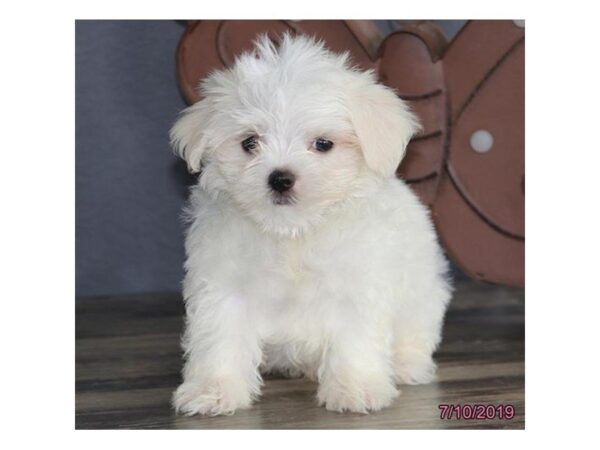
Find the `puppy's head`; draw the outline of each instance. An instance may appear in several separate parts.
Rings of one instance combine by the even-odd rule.
[[[417,122],[404,103],[389,89],[377,83],[373,74],[352,69],[349,65],[347,55],[334,55],[312,39],[285,35],[277,49],[266,36],[258,40],[253,52],[241,55],[230,69],[215,72],[201,83],[203,100],[185,110],[171,130],[171,139],[176,152],[185,159],[191,172],[202,172],[199,183],[207,191],[228,197],[234,204],[266,230],[283,234],[297,234],[322,221],[331,209],[352,197],[360,196],[365,187],[378,179],[393,176],[403,156],[407,144],[417,127]]]

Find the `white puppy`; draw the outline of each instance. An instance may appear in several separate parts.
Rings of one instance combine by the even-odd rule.
[[[293,376],[305,375],[318,381],[317,401],[332,411],[372,412],[389,405],[398,394],[396,383],[425,383],[432,380],[436,368],[431,356],[440,341],[444,313],[451,294],[445,261],[427,210],[395,173],[409,140],[418,127],[416,119],[393,91],[377,83],[374,74],[350,68],[347,55],[335,55],[310,38],[285,36],[277,49],[266,37],[259,39],[253,52],[241,55],[231,69],[214,72],[201,85],[203,100],[185,110],[171,131],[172,144],[193,172],[201,172],[198,184],[193,187],[187,214],[191,223],[186,240],[186,274],[183,291],[187,314],[183,345],[186,360],[181,384],[172,398],[176,410],[185,414],[230,414],[240,408],[247,408],[260,393],[262,372],[278,372]]]

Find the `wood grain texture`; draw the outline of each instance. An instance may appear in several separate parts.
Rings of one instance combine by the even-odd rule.
[[[233,416],[208,418],[176,416],[170,406],[170,396],[180,381],[181,356],[179,337],[183,322],[183,306],[179,294],[157,294],[134,296],[79,298],[76,302],[76,429],[355,429],[524,428],[525,420],[524,385],[524,290],[473,283],[469,281],[459,283],[446,319],[443,344],[435,356],[439,366],[437,382],[422,386],[401,386],[402,393],[390,409],[368,415],[333,413],[315,405],[316,384],[303,379],[266,378],[262,398],[249,410],[239,411]],[[438,404],[512,404],[517,411],[514,420],[440,420]]]

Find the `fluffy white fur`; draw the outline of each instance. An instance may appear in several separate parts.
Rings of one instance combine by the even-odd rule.
[[[266,37],[259,39],[253,52],[241,55],[231,69],[214,72],[201,85],[203,100],[185,110],[171,131],[173,146],[194,172],[202,171],[197,185],[193,187],[187,214],[191,224],[187,235],[184,292],[187,313],[183,347],[185,351],[184,381],[172,397],[176,411],[185,414],[228,414],[249,406],[260,394],[262,372],[279,372],[292,376],[304,375],[318,381],[317,403],[335,411],[371,412],[389,405],[399,393],[396,384],[428,383],[436,370],[431,356],[439,343],[444,313],[451,294],[445,261],[427,210],[407,186],[393,175],[418,124],[406,105],[389,89],[377,83],[373,74],[350,68],[347,55],[335,55],[310,38],[285,36],[277,49]],[[285,204],[276,203],[267,181],[271,171],[286,168],[297,178]],[[316,138],[330,139],[335,145],[329,152],[318,152],[313,146]],[[257,149],[249,154],[239,143],[251,135],[259,136]]]

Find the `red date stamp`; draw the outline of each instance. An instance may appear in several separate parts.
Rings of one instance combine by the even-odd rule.
[[[508,404],[500,404],[496,405],[492,404],[441,404],[437,407],[440,409],[440,419],[451,420],[451,419],[464,420],[494,420],[498,419],[505,420],[512,420],[515,416],[515,406]]]

